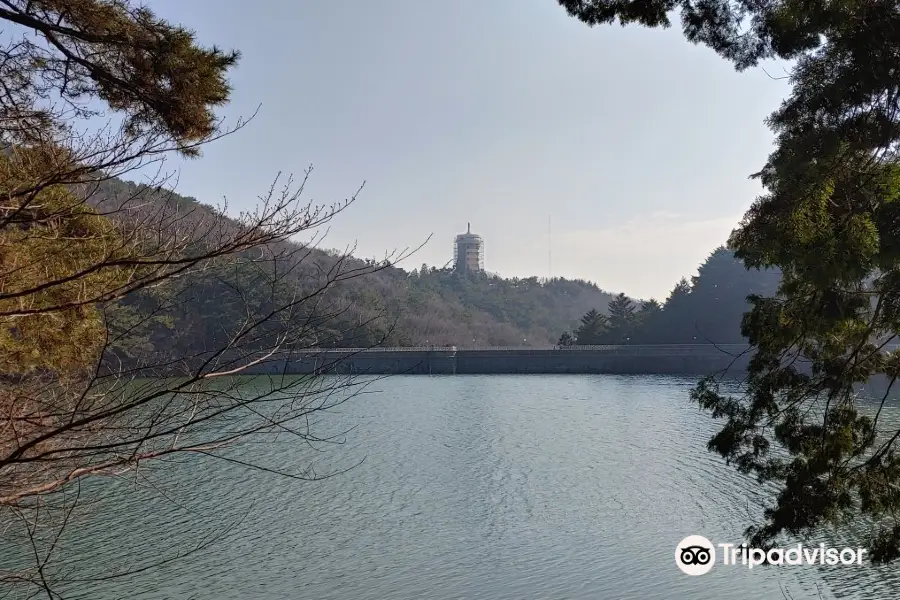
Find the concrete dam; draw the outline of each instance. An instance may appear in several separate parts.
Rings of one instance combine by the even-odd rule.
[[[735,373],[746,371],[750,356],[749,345],[734,345],[693,344],[689,345],[629,345],[550,347],[502,347],[468,348],[446,347],[312,349],[288,352],[256,365],[249,372],[257,374],[419,374],[423,375],[502,374],[666,374],[705,375],[724,372]]]

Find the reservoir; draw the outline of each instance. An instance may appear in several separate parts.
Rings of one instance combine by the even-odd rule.
[[[895,566],[803,566],[758,568],[715,566],[709,573],[690,578],[675,567],[675,547],[686,535],[702,535],[716,543],[740,543],[743,529],[759,516],[768,495],[704,448],[718,426],[687,399],[695,378],[612,375],[459,375],[370,378],[347,402],[317,415],[310,430],[324,440],[307,446],[284,434],[229,450],[230,461],[203,457],[180,457],[118,478],[92,482],[85,487],[77,515],[62,537],[50,570],[73,581],[62,588],[64,597],[96,600],[186,598],[198,599],[447,600],[478,598],[497,600],[608,599],[895,598],[900,581]],[[863,540],[858,533],[842,531],[811,541],[858,546]],[[249,462],[271,470],[329,477],[309,483],[246,467]],[[892,404],[880,418],[887,423],[900,424],[900,409]],[[110,578],[129,569],[137,574]]]

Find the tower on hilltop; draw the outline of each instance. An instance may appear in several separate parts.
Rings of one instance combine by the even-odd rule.
[[[467,233],[457,235],[455,239],[454,254],[455,270],[460,273],[477,272],[484,270],[483,241],[481,236],[472,233],[470,223],[467,223]]]

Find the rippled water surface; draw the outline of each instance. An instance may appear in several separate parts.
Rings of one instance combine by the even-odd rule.
[[[685,536],[699,533],[716,542],[737,542],[764,499],[704,446],[717,425],[686,400],[693,380],[664,377],[574,376],[417,376],[377,380],[361,395],[320,417],[313,430],[322,436],[347,432],[341,445],[299,446],[288,439],[241,448],[236,457],[291,472],[312,462],[318,473],[345,472],[315,483],[294,481],[220,460],[196,459],[166,465],[95,489],[61,542],[54,568],[76,579],[148,566],[183,554],[187,556],[125,578],[71,585],[65,598],[330,599],[551,599],[898,598],[900,589],[894,568],[801,566],[750,570],[718,565],[703,577],[684,576],[674,565],[675,544]],[[900,422],[900,414],[893,406],[886,417]]]

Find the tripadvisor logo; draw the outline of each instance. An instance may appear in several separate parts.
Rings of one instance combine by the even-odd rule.
[[[705,574],[711,570],[715,562],[716,553],[714,545],[705,537],[697,535],[691,535],[683,539],[677,546],[675,554],[676,563],[680,570],[688,575],[695,576]]]
[[[721,564],[728,566],[741,565],[750,569],[765,564],[781,566],[812,565],[862,565],[866,550],[862,548],[826,548],[825,544],[811,547],[800,544],[786,548],[774,548],[767,550],[726,543],[714,544],[704,536],[690,535],[682,540],[676,547],[675,556],[676,564],[681,571],[688,575],[695,576],[709,572],[716,563],[717,551],[721,558]]]

